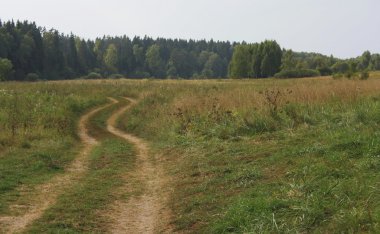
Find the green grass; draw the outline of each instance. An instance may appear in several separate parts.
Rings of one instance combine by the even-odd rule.
[[[133,168],[135,157],[131,145],[127,143],[123,140],[114,138],[103,141],[93,152],[91,156],[91,161],[88,173],[86,173],[85,177],[75,184],[70,189],[60,196],[56,204],[47,211],[42,218],[36,221],[26,233],[85,233],[83,232],[94,233],[105,232],[107,227],[108,221],[106,216],[102,216],[103,211],[107,211],[112,202],[118,199],[126,199],[127,193],[122,196],[115,194],[114,191],[125,183],[123,176],[127,172]]]
[[[280,138],[275,140],[278,147],[267,156],[255,161],[256,167],[262,168],[264,176],[260,178],[253,178],[251,183],[242,193],[235,197],[227,209],[223,209],[224,215],[210,225],[209,230],[214,233],[237,232],[252,232],[256,233],[271,232],[284,232],[288,233],[301,232],[314,232],[321,233],[341,231],[345,233],[368,232],[374,232],[379,229],[380,208],[379,185],[380,178],[379,173],[380,165],[378,159],[380,136],[374,134],[373,128],[363,127],[359,129],[360,136],[356,135],[359,130],[315,128],[298,130],[290,135],[285,132]]]
[[[21,186],[32,186],[48,180],[55,174],[64,172],[64,168],[74,157],[79,151],[79,147],[77,147],[72,138],[68,137],[64,138],[62,137],[59,139],[46,139],[30,142],[23,148],[12,148],[0,157],[0,213],[4,214],[9,213],[9,209],[8,205],[19,199],[20,193],[18,189]]]
[[[48,85],[37,86],[33,85],[29,86],[20,84],[7,84],[0,88],[5,90],[0,93],[0,173],[0,214],[10,214],[9,205],[18,200],[22,199],[20,190],[27,189],[33,189],[34,186],[45,182],[56,174],[64,172],[64,168],[70,163],[79,152],[80,144],[76,131],[77,127],[77,121],[83,112],[103,102],[102,98],[93,98],[84,94],[74,94],[68,95],[64,91],[56,90],[54,86],[48,87]]]

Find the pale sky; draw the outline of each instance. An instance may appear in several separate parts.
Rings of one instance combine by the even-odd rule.
[[[343,58],[360,56],[365,50],[380,54],[380,0],[134,0],[12,0],[0,0],[0,17],[3,21],[11,19],[35,21],[37,25],[55,29],[67,34],[71,32],[81,37],[93,39],[105,35],[118,36],[124,34],[131,37],[136,35],[143,36],[190,39],[207,39],[237,41],[258,42],[268,39],[276,39],[282,47],[297,51],[318,52]]]

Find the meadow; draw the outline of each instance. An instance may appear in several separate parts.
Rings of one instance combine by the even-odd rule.
[[[113,200],[128,199],[135,194],[142,194],[144,189],[135,178],[131,178],[131,191],[121,194],[113,192],[123,185],[123,175],[137,167],[134,146],[106,132],[106,120],[118,108],[127,102],[120,97],[132,97],[140,101],[118,120],[118,127],[143,139],[149,144],[151,160],[154,165],[162,164],[167,180],[162,190],[168,191],[167,206],[170,210],[170,232],[189,233],[378,233],[380,229],[380,73],[372,73],[368,80],[333,79],[329,77],[300,79],[214,80],[82,80],[26,83],[16,82],[0,82],[0,216],[15,215],[24,212],[22,208],[13,209],[14,204],[30,205],[33,200],[23,194],[50,180],[55,175],[65,174],[67,166],[72,162],[82,147],[77,130],[77,126],[80,116],[92,109],[109,102],[108,97],[117,98],[120,102],[97,113],[88,123],[89,134],[101,142],[91,152],[85,176],[74,182],[43,215],[25,229],[25,233],[62,232],[69,233],[106,232],[110,221],[99,213],[106,213]]]

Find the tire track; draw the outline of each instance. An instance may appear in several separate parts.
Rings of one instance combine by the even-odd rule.
[[[31,198],[27,207],[22,213],[21,215],[9,216],[0,217],[0,232],[11,233],[21,232],[34,221],[41,217],[45,211],[55,203],[59,195],[68,188],[76,181],[80,179],[88,169],[88,156],[95,145],[98,144],[97,140],[91,137],[88,133],[87,124],[88,120],[98,112],[116,103],[117,102],[113,99],[111,103],[99,107],[83,115],[80,119],[78,127],[78,134],[84,146],[79,154],[68,167],[65,171],[65,174],[56,176],[46,183],[39,185],[31,192],[29,191],[22,194],[22,196]],[[15,204],[13,210],[16,214],[19,206]]]
[[[118,119],[124,113],[139,102],[130,98],[124,98],[131,103],[115,112],[107,121],[107,130],[113,134],[126,140],[134,145],[137,151],[137,166],[132,175],[126,175],[126,182],[122,190],[127,191],[133,190],[127,182],[131,177],[135,177],[144,184],[144,191],[142,195],[134,196],[126,201],[117,201],[112,205],[110,213],[106,215],[113,221],[109,231],[111,233],[144,233],[171,232],[169,223],[170,217],[170,212],[166,208],[167,198],[167,194],[161,189],[165,187],[166,181],[165,174],[160,164],[151,161],[156,160],[149,157],[149,147],[145,141],[131,134],[121,131],[115,127]]]

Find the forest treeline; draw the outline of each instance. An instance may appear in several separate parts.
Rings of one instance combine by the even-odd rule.
[[[330,75],[334,73],[349,74],[365,70],[380,70],[380,55],[364,52],[361,57],[344,60],[315,53],[300,53],[282,49],[276,41],[268,41],[253,44],[241,43],[233,43],[225,41],[188,40],[141,37],[130,38],[125,36],[119,37],[104,37],[93,40],[85,40],[72,34],[68,35],[62,34],[53,29],[49,30],[37,26],[34,22],[22,21],[0,22],[0,80],[35,80],[42,79],[46,80],[69,79],[80,77],[97,78],[106,77],[117,78],[121,77],[140,78],[245,78],[286,77],[298,77],[324,75]]]

